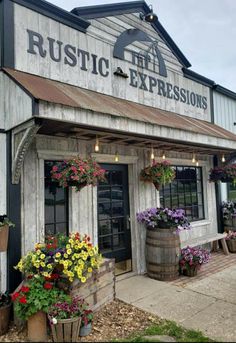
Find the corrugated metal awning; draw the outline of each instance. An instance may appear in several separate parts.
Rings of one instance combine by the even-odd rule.
[[[202,120],[196,119],[170,112],[140,104],[130,101],[114,97],[93,91],[37,76],[18,71],[5,68],[4,71],[14,80],[36,99],[66,106],[88,110],[99,113],[107,114],[153,124],[166,127],[184,130],[190,132],[202,134],[209,136],[236,141],[236,135],[214,124]]]

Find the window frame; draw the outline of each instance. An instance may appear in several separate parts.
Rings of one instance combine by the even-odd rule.
[[[160,200],[160,206],[167,207],[165,201],[163,201],[165,198],[165,187],[169,187],[170,205],[171,208],[183,208],[186,212],[186,209],[191,208],[191,216],[187,215],[190,221],[192,222],[196,222],[204,220],[206,220],[205,201],[205,194],[203,186],[204,178],[203,171],[203,167],[201,166],[175,164],[170,165],[177,171],[177,168],[182,168],[182,170],[190,168],[190,169],[194,169],[196,172],[196,176],[195,179],[190,179],[192,180],[191,184],[194,180],[196,184],[196,191],[192,191],[190,185],[190,192],[186,192],[185,185],[183,182],[183,192],[179,193],[179,183],[181,179],[176,178],[173,182],[164,186],[162,186],[159,192]],[[178,201],[178,205],[176,206],[172,206],[173,202],[173,193],[172,186],[174,181],[177,181],[177,189],[176,193]],[[199,207],[203,208],[202,209],[202,216],[197,218],[194,218],[193,213],[193,208],[197,208],[199,213]],[[184,206],[179,206],[179,194],[183,194],[182,195],[184,199]],[[191,200],[191,205],[186,205],[186,194],[190,194]],[[195,193],[197,200],[197,205],[193,205],[192,200],[192,195]],[[200,191],[198,191],[197,186],[197,181],[200,181]],[[199,201],[198,197],[200,193],[201,197],[201,202],[202,202],[199,206]],[[198,169],[199,172],[197,172]]]

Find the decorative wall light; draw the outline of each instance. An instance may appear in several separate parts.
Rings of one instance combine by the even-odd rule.
[[[192,163],[195,163],[196,161],[196,156],[194,152],[192,158]]]
[[[221,160],[223,162],[225,162],[226,161],[225,156],[223,153]]]
[[[165,160],[166,158],[165,152],[163,152],[162,159]]]
[[[146,14],[140,13],[140,15],[139,15],[141,20],[145,20],[147,22],[151,23],[155,22],[158,18],[156,14],[152,12],[154,11],[153,10],[152,5],[149,5],[150,12],[149,12]]]
[[[117,151],[116,150],[115,157],[115,162],[119,162],[119,155]]]
[[[120,67],[117,67],[116,72],[115,70],[114,75],[123,77],[124,78],[128,78],[129,77],[128,74],[127,74],[124,72],[123,71]]]
[[[199,164],[199,161],[197,159],[196,161],[196,165],[198,168]]]
[[[150,155],[151,160],[154,160],[155,158],[154,150],[152,146],[151,151],[151,157]]]
[[[98,137],[96,137],[96,141],[95,146],[94,148],[95,152],[99,152],[99,141]]]

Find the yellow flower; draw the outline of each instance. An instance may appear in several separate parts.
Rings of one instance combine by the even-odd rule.
[[[39,255],[41,254],[41,250],[37,250],[36,254]]]
[[[70,244],[67,244],[66,247],[66,249],[70,249],[71,248]]]
[[[52,265],[50,264],[48,264],[47,267],[48,269],[52,269]]]
[[[86,278],[85,277],[81,277],[81,282],[84,283],[86,282]]]
[[[69,281],[72,282],[73,282],[73,278],[71,277],[69,277]]]
[[[41,254],[40,257],[41,259],[45,259],[45,254]]]
[[[58,258],[62,255],[61,254],[60,252],[57,252],[55,256]]]
[[[92,273],[92,271],[93,271],[91,267],[88,268],[88,273]]]
[[[45,267],[45,263],[43,262],[40,263],[41,267]]]
[[[89,255],[91,258],[94,254],[92,250],[89,251]]]
[[[79,246],[77,244],[74,246],[75,250],[78,250],[79,248]]]
[[[65,253],[64,256],[64,258],[68,258],[68,254]]]
[[[67,249],[67,253],[69,256],[72,252],[72,250],[71,249]]]

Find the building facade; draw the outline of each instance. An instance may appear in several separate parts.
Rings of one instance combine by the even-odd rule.
[[[144,1],[107,5],[77,8],[70,13],[41,0],[1,0],[1,19],[0,124],[0,155],[2,162],[0,168],[0,213],[7,213],[16,226],[10,233],[8,253],[1,253],[0,279],[2,289],[8,288],[12,291],[17,285],[20,276],[13,269],[20,257],[33,248],[35,243],[44,240],[47,234],[76,231],[89,234],[105,256],[116,258],[117,270],[145,273],[145,228],[137,223],[136,213],[151,207],[159,206],[184,208],[192,224],[192,231],[181,233],[181,241],[218,231],[215,185],[208,181],[209,169],[225,154],[232,154],[236,149],[236,135],[214,124],[213,107],[213,92],[214,82],[190,70],[191,65],[157,19],[151,23],[144,20],[150,9]],[[72,187],[67,190],[52,185],[50,170],[54,162],[79,155],[83,157],[91,155],[106,169],[108,182],[97,187],[87,187],[77,193]],[[162,160],[164,156],[175,168],[177,177],[174,182],[158,191],[150,184],[143,183],[139,178],[140,170],[149,164],[152,150],[156,160]],[[95,141],[99,141],[99,152],[94,151]]]

